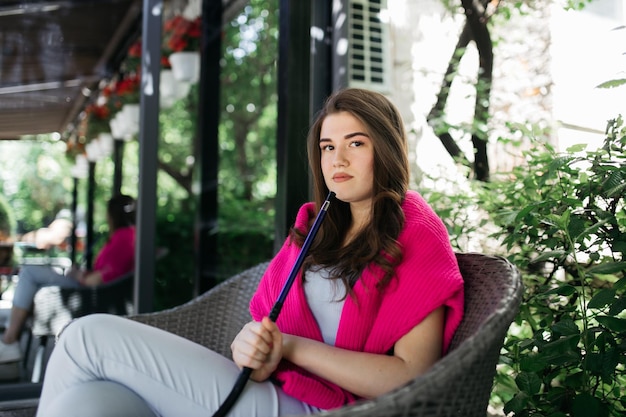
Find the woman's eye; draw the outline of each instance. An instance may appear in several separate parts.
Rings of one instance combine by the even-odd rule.
[[[330,151],[334,149],[335,148],[331,145],[325,145],[321,147],[321,150],[324,151]]]
[[[358,147],[363,145],[364,143],[361,141],[354,141],[350,143],[350,146],[354,147]]]

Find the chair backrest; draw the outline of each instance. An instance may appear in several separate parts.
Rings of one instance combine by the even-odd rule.
[[[41,288],[35,295],[34,304],[34,311],[32,327],[32,332],[35,336],[54,335],[68,322],[72,319],[95,313],[106,313],[118,315],[128,315],[134,312],[133,296],[134,282],[134,273],[130,272],[111,282],[94,287],[63,288],[58,286],[49,286]]]

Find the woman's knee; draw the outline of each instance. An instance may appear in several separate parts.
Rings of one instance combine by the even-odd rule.
[[[85,339],[90,337],[92,332],[101,333],[103,328],[109,328],[116,325],[114,324],[122,317],[101,313],[96,313],[77,318],[72,320],[65,325],[57,335],[58,342],[62,343],[67,340],[74,341],[76,338]]]

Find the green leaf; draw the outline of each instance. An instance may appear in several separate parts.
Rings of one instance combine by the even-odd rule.
[[[596,88],[614,88],[626,84],[626,79],[617,79],[613,80],[610,80],[602,83],[596,86]]]
[[[626,319],[622,319],[614,317],[608,316],[597,316],[596,319],[597,321],[610,330],[617,332],[622,332],[626,331]]]
[[[558,366],[572,363],[576,363],[580,360],[581,354],[578,344],[580,337],[579,335],[568,335],[549,342],[542,346],[540,352],[542,359],[554,366]]]
[[[543,295],[551,295],[555,294],[564,296],[568,296],[573,294],[577,291],[575,287],[568,284],[565,284],[547,291],[542,294]]]
[[[575,397],[572,406],[572,417],[599,417],[602,406],[601,401],[597,398],[587,393],[581,393]]]
[[[575,241],[577,241],[581,238],[584,238],[591,234],[596,232],[600,227],[609,221],[609,219],[603,219],[584,230],[579,234],[576,236]]]
[[[619,355],[614,349],[610,349],[603,353],[597,353],[591,352],[587,354],[584,361],[585,369],[586,369],[596,375],[602,376],[605,381],[611,380],[619,363]]]
[[[609,315],[616,316],[626,309],[626,297],[621,297],[614,301],[609,310]]]
[[[565,319],[558,322],[552,326],[552,330],[560,335],[566,336],[567,335],[579,335],[580,331],[576,324],[575,324],[573,320],[569,319]]]
[[[504,407],[504,412],[507,414],[512,412],[516,415],[522,412],[526,407],[530,399],[528,395],[523,392],[520,392],[514,396],[511,400],[506,403]]]
[[[541,379],[534,373],[523,372],[518,375],[515,379],[516,384],[521,391],[531,396],[538,393],[540,391],[542,384]]]
[[[575,153],[584,151],[587,147],[589,145],[585,144],[576,144],[571,146],[566,149],[566,152],[571,153]]]
[[[619,262],[607,262],[597,265],[593,266],[588,269],[588,273],[593,274],[614,274],[626,270],[626,261]]]
[[[611,304],[615,301],[615,297],[616,291],[613,289],[602,289],[592,297],[587,306],[590,308],[599,309]]]
[[[557,250],[555,251],[549,251],[541,253],[539,256],[534,259],[533,258],[533,263],[535,263],[542,262],[547,260],[551,260],[555,258],[560,258],[569,253],[563,250]]]
[[[622,183],[606,191],[606,195],[609,197],[619,197],[624,195],[626,188],[626,183]]]
[[[525,356],[521,356],[519,360],[520,370],[527,372],[540,372],[544,370],[547,366],[546,362],[536,354],[532,354]]]
[[[615,170],[611,169],[607,171],[607,174],[609,174],[608,178],[601,184],[605,188],[615,187],[621,184],[623,184],[624,179],[624,175],[621,170]]]
[[[535,205],[531,204],[518,211],[514,218],[514,221],[517,222],[521,220],[528,214],[534,210],[536,209]],[[515,212],[510,213],[514,215]]]

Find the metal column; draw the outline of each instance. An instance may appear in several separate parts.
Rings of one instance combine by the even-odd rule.
[[[218,174],[219,152],[218,139],[220,112],[220,60],[222,56],[221,45],[222,21],[222,0],[204,0],[202,4],[202,24],[201,67],[199,84],[198,127],[196,146],[196,162],[194,180],[199,182],[197,199],[196,238],[195,254],[197,263],[194,290],[194,295],[204,293],[217,283],[217,267],[218,199]]]
[[[93,227],[94,229],[94,199],[96,183],[95,180],[95,174],[96,162],[92,161],[89,161],[88,166],[87,200],[86,221],[86,236],[84,260],[85,268],[89,270],[92,268],[93,258],[94,234]]]
[[[156,212],[157,158],[159,131],[159,91],[161,48],[162,9],[163,3],[159,0],[144,0],[142,15],[142,57],[140,129],[139,136],[139,179],[137,223],[136,258],[134,293],[134,301],[136,312],[140,313],[152,311],[154,302],[155,256],[156,250]]]
[[[289,228],[294,221],[298,208],[309,199],[309,173],[306,152],[306,135],[310,122],[310,35],[312,2],[308,0],[280,0],[278,83],[278,98],[277,153],[277,181],[275,233],[275,252],[279,249],[288,233]]]

